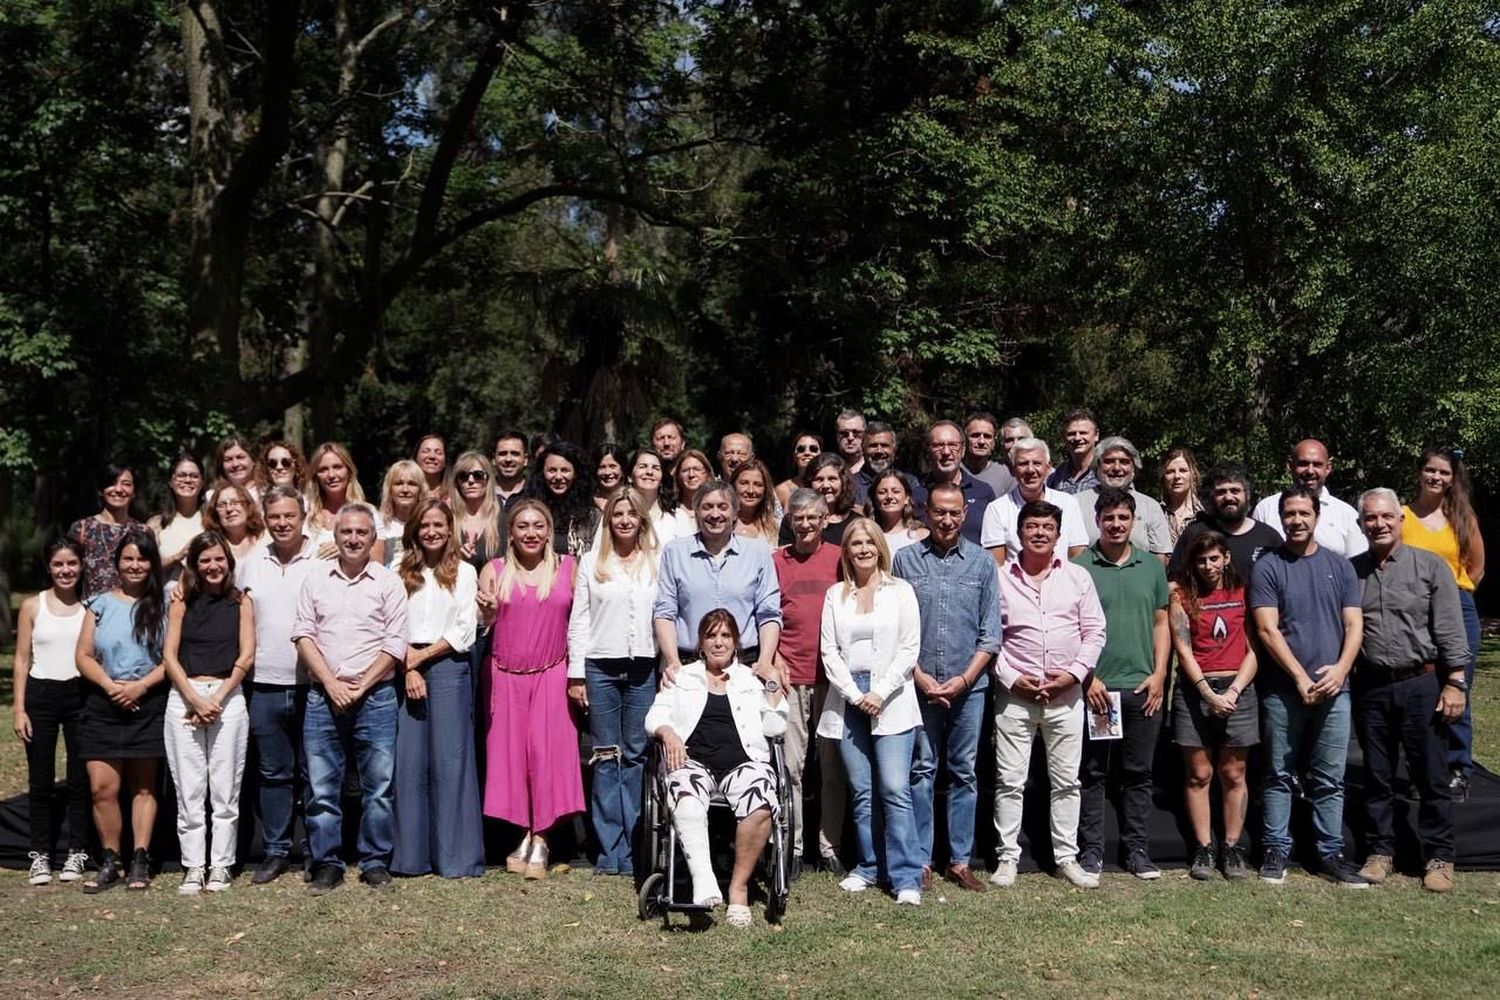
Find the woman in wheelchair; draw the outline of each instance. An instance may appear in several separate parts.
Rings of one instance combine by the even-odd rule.
[[[692,878],[694,904],[713,907],[723,902],[711,862],[707,810],[715,792],[724,796],[736,819],[735,858],[728,893],[727,923],[744,928],[752,923],[748,900],[749,879],[767,843],[779,805],[768,737],[784,733],[789,709],[775,682],[764,682],[735,660],[740,635],[733,615],[721,608],[704,615],[698,630],[699,661],[682,666],[673,686],[659,691],[646,717],[646,731],[661,741],[661,761],[674,824]]]

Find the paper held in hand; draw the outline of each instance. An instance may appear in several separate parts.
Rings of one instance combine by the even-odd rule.
[[[1088,712],[1089,736],[1090,740],[1117,740],[1122,738],[1123,733],[1121,699],[1120,691],[1106,692],[1109,703],[1108,713],[1095,713],[1090,706]]]

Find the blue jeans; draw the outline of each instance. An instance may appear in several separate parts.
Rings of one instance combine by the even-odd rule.
[[[962,693],[945,709],[924,700],[922,706],[923,728],[916,733],[916,757],[911,773],[914,815],[919,845],[925,865],[932,865],[934,852],[934,808],[937,764],[941,759],[948,779],[947,798],[947,832],[949,865],[970,865],[974,840],[978,793],[976,765],[986,692],[982,689]]]
[[[1470,709],[1476,664],[1480,641],[1480,624],[1472,592],[1460,590],[1460,601],[1470,653],[1469,659],[1465,666],[1464,677],[1470,688],[1461,717],[1445,726],[1445,738],[1446,762],[1449,770],[1460,770],[1466,775],[1473,770],[1472,749],[1472,722]]]
[[[853,873],[871,883],[888,882],[894,891],[921,888],[923,862],[912,805],[911,770],[917,730],[882,736],[871,734],[871,718],[853,705],[846,705],[840,752],[848,777],[859,858]],[[869,674],[854,674],[854,679],[862,691],[869,692]],[[877,775],[879,783],[878,797],[873,788]]]
[[[592,823],[601,848],[596,867],[602,873],[633,874],[632,850],[642,808],[643,779],[648,741],[644,720],[655,696],[657,664],[654,658],[616,659],[586,660],[585,667],[589,726],[594,748],[591,805]]]
[[[1300,757],[1307,756],[1305,793],[1311,802],[1313,824],[1319,857],[1341,854],[1345,775],[1351,727],[1350,695],[1347,691],[1330,700],[1311,706],[1304,705],[1296,690],[1268,689],[1262,701],[1262,727],[1268,762],[1268,773],[1262,801],[1264,833],[1263,846],[1291,853],[1290,823],[1293,793],[1292,777],[1297,771]]]
[[[299,785],[305,785],[306,769],[302,743],[303,722],[308,693],[306,686],[250,684],[249,688],[248,711],[250,731],[256,752],[259,781],[258,799],[265,857],[285,857],[290,851]]]
[[[321,687],[313,686],[308,694],[303,733],[309,784],[306,820],[313,863],[345,867],[339,853],[342,842],[341,794],[347,753],[356,754],[362,793],[362,814],[357,844],[360,869],[389,868],[392,856],[394,829],[392,792],[397,728],[397,696],[393,681],[377,684],[362,700],[342,713],[334,712]]]

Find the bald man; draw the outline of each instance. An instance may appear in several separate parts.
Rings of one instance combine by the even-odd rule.
[[[1296,444],[1287,461],[1292,484],[1307,487],[1319,496],[1320,510],[1314,538],[1318,545],[1345,557],[1351,557],[1367,550],[1368,543],[1361,529],[1358,512],[1350,505],[1328,492],[1325,482],[1333,467],[1333,463],[1324,444],[1316,439],[1304,439]],[[1281,533],[1281,521],[1278,509],[1280,495],[1278,490],[1263,498],[1255,507],[1252,516],[1255,521],[1268,525]]]
[[[721,471],[722,478],[727,481],[731,480],[733,471],[740,465],[754,457],[753,442],[748,434],[736,432],[723,436],[717,456]]]

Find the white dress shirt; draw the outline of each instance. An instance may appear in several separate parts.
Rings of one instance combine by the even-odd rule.
[[[985,511],[982,524],[981,545],[988,550],[1005,546],[1008,560],[1019,558],[1021,545],[1018,528],[1019,511],[1026,502],[1018,486],[990,503]],[[1058,545],[1064,550],[1059,554],[1066,559],[1068,548],[1085,548],[1089,543],[1079,506],[1074,496],[1052,488],[1044,488],[1043,500],[1061,508],[1062,519]]]
[[[864,616],[857,612],[858,592],[841,582],[830,586],[824,601],[821,623],[820,647],[830,690],[817,726],[817,735],[833,739],[843,738],[845,711],[861,711],[849,706],[865,697],[853,680],[849,659],[863,626],[874,625],[871,639],[870,690],[884,705],[871,728],[874,735],[891,735],[905,732],[923,724],[912,677],[920,651],[921,634],[919,606],[914,589],[907,581],[886,575],[876,591],[873,610]]]
[[[424,566],[422,570],[423,587],[408,596],[409,643],[416,645],[429,645],[441,639],[446,640],[454,653],[466,653],[474,644],[477,626],[477,571],[467,561],[459,560],[454,588],[450,590],[438,583],[432,568]]]
[[[1352,557],[1368,549],[1368,542],[1361,530],[1357,511],[1350,505],[1336,497],[1324,485],[1319,498],[1319,516],[1315,527],[1314,540],[1320,546],[1346,557]],[[1268,525],[1285,538],[1279,511],[1280,490],[1260,499],[1251,516],[1256,520]]]
[[[648,561],[641,553],[629,569],[612,558],[609,565],[609,579],[602,582],[595,578],[599,552],[596,548],[582,555],[576,574],[574,597],[568,625],[568,678],[584,679],[586,659],[656,658],[658,652],[654,632],[653,610],[657,595],[658,558]]]

